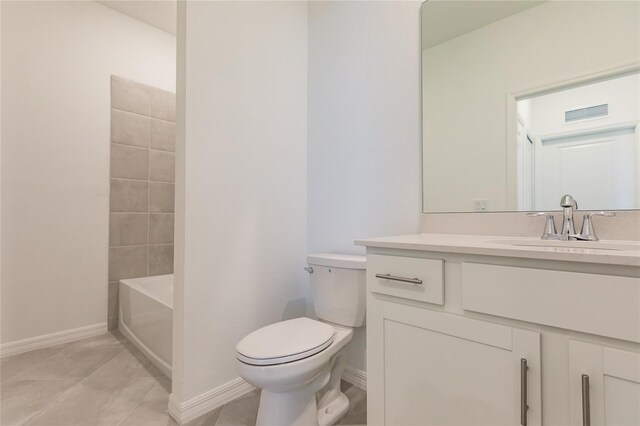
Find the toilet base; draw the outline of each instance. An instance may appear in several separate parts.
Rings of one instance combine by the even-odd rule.
[[[306,389],[300,389],[294,392],[272,392],[262,389],[256,425],[261,426],[300,425],[318,426],[318,411],[315,396],[315,390],[310,387]]]
[[[338,422],[341,418],[345,416],[348,411],[349,407],[349,402],[348,398],[345,394],[341,392],[338,398],[333,401],[329,404],[322,410],[318,412],[318,422],[319,426],[331,426]]]

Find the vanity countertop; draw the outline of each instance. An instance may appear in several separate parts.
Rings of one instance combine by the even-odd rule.
[[[467,254],[564,261],[629,266],[640,266],[640,242],[632,241],[607,241],[603,240],[596,242],[572,241],[553,241],[530,237],[479,236],[474,235],[432,234],[412,234],[406,235],[355,240],[356,245],[369,247]]]

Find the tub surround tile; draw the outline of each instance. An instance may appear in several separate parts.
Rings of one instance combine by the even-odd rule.
[[[169,182],[173,183],[175,180],[175,153],[156,150],[149,150],[149,181]]]
[[[62,425],[66,426],[107,425],[115,425],[126,416],[128,412],[134,409],[155,384],[156,380],[151,377],[93,377],[83,381],[64,394],[62,398],[42,411],[30,421],[30,425]]]
[[[118,280],[173,272],[173,226],[175,166],[175,94],[148,86],[121,77],[111,76],[111,152],[110,175],[111,180],[110,203],[108,303],[107,318],[108,329],[112,330],[118,328]],[[149,248],[150,244],[170,244],[164,247]]]
[[[10,380],[3,383],[0,388],[1,402],[2,409],[0,412],[0,424],[5,425],[12,425],[23,424],[30,418],[48,405],[66,391],[80,382],[82,379],[55,379],[51,380]]]
[[[116,109],[111,109],[111,142],[115,143],[140,147],[145,148],[149,148],[150,138],[150,120],[148,116],[144,116]]]
[[[108,326],[108,330],[115,330],[118,328],[119,314],[118,310],[119,308],[118,298],[119,296],[119,281],[113,281],[109,282],[108,293],[108,320],[107,322]]]
[[[110,224],[109,243],[110,247],[117,246],[140,245],[145,245],[149,240],[149,215],[146,213],[110,213]]]
[[[173,273],[173,263],[174,245],[149,245],[149,276],[169,274]]]
[[[155,119],[151,119],[150,140],[150,147],[154,149],[162,150],[171,152],[175,152],[175,147],[176,133],[175,124],[171,122]]]
[[[150,112],[151,94],[148,86],[117,76],[111,76],[111,104],[112,108],[144,115],[148,116]]]
[[[109,249],[109,281],[117,281],[122,279],[142,277],[147,276],[148,252],[148,246],[114,247]]]
[[[149,212],[154,213],[173,213],[175,204],[175,184],[171,183],[167,183],[149,182]]]
[[[122,178],[146,180],[149,178],[149,150],[147,149],[111,143],[111,153],[110,170],[112,178]]]
[[[150,88],[150,116],[153,118],[160,119],[168,121],[175,122],[175,115],[176,107],[175,94],[156,88]]]
[[[167,213],[157,214],[149,214],[149,244],[172,244],[174,241],[174,214]]]
[[[147,212],[147,206],[149,194],[149,183],[145,181],[130,180],[115,178],[111,178],[110,205],[111,212]]]

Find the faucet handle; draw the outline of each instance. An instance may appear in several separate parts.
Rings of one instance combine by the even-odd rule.
[[[588,241],[598,241],[599,239],[596,234],[593,225],[591,218],[594,216],[612,217],[616,215],[615,212],[609,211],[599,211],[595,212],[588,212],[584,214],[582,227],[581,231],[579,235],[580,239]]]
[[[545,228],[541,239],[546,240],[555,240],[560,239],[556,229],[554,217],[552,213],[544,212],[531,212],[526,215],[530,217],[537,217],[544,216],[546,219],[545,224]]]

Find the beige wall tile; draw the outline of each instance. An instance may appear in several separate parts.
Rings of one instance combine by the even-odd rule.
[[[128,145],[131,145],[145,148],[149,147],[150,135],[150,119],[147,117],[115,109],[111,109],[111,142]]]
[[[149,214],[149,244],[169,244],[174,242],[174,214]]]
[[[113,281],[109,282],[108,289],[108,330],[114,330],[118,328],[118,324],[119,314],[118,310],[119,308],[119,281]]]
[[[176,103],[175,94],[156,88],[149,88],[151,101],[150,102],[150,116],[154,118],[175,122],[175,115]]]
[[[174,249],[173,245],[149,245],[149,276],[168,274],[173,273],[173,259]]]
[[[175,185],[171,183],[165,183],[149,182],[149,212],[154,213],[173,213],[175,201],[174,198],[174,191]]]
[[[109,249],[109,282],[117,281],[121,279],[132,278],[147,276],[148,248],[145,244],[145,246],[117,247]]]
[[[149,150],[149,180],[165,182],[175,182],[175,154],[171,152],[153,150]]]
[[[175,124],[171,122],[154,119],[152,117],[150,125],[150,147],[167,151],[175,152],[175,143],[176,135]]]
[[[110,205],[110,212],[146,212],[148,200],[148,187],[149,183],[146,181],[140,181],[111,178]]]
[[[111,104],[112,108],[144,115],[149,116],[151,98],[150,95],[150,88],[139,83],[116,76],[111,76]]]
[[[110,163],[111,177],[135,179],[148,179],[149,173],[149,151],[148,149],[116,144],[111,143],[111,158]]]
[[[110,227],[109,246],[143,245],[148,243],[148,213],[110,213]]]

